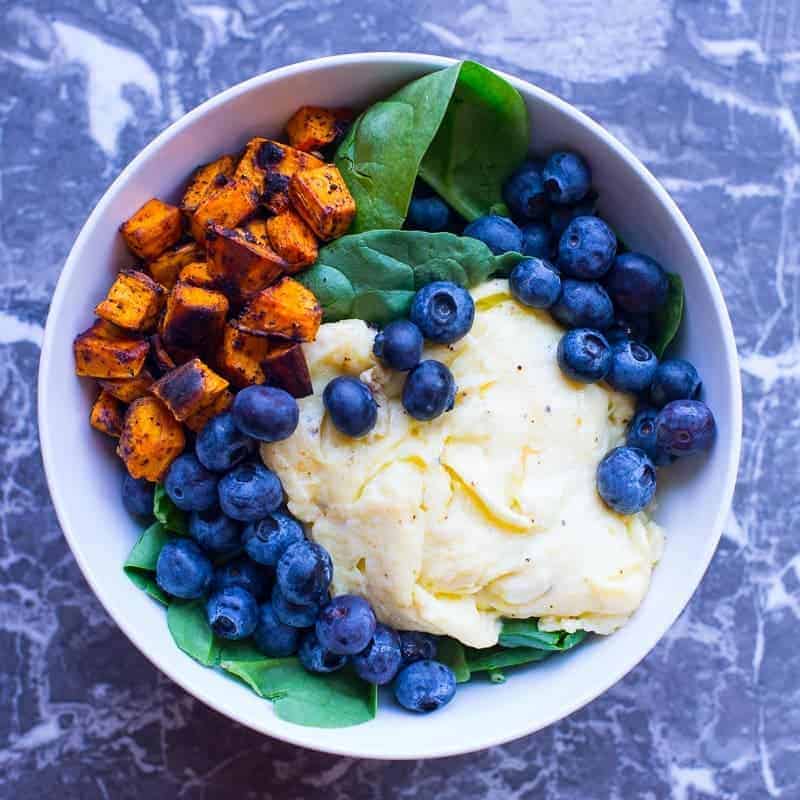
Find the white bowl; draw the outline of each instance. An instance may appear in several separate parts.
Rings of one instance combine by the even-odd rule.
[[[140,530],[123,509],[118,495],[122,470],[110,440],[87,427],[93,386],[75,378],[71,340],[91,323],[93,306],[102,298],[116,271],[131,261],[118,234],[118,226],[152,195],[175,201],[192,168],[224,152],[236,151],[253,135],[278,136],[291,113],[302,104],[362,107],[422,74],[452,63],[449,59],[418,54],[372,53],[335,56],[288,66],[248,80],[212,98],[168,128],[138,155],[107,191],[84,226],[68,258],[55,291],[44,337],[39,380],[39,423],[42,452],[51,493],[62,529],[89,584],[126,635],[154,664],[192,694],[225,715],[263,733],[318,750],[353,756],[397,759],[446,756],[480,749],[534,732],[577,710],[617,682],[649,652],[684,608],[699,583],[716,548],[731,501],[739,459],[741,432],[741,389],[731,323],[714,273],[692,229],[665,190],[632,154],[600,126],[562,100],[522,80],[504,75],[524,96],[532,118],[533,149],[575,148],[589,158],[603,213],[630,246],[644,251],[684,278],[688,307],[678,350],[698,367],[718,423],[718,440],[707,459],[692,459],[662,473],[656,517],[667,531],[666,549],[645,602],[627,626],[609,638],[596,638],[567,655],[515,672],[503,686],[479,682],[460,687],[456,700],[440,712],[423,718],[398,710],[392,702],[383,703],[376,720],[362,726],[333,730],[300,727],[277,719],[267,701],[261,701],[240,684],[198,664],[178,650],[167,631],[164,610],[128,581],[121,567]]]

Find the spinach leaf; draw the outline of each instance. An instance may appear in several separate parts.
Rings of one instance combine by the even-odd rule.
[[[135,586],[163,605],[168,606],[170,602],[170,598],[160,587],[157,583],[154,575],[126,569],[126,573],[128,577]]]
[[[123,566],[124,572],[135,585],[146,592],[152,597],[166,606],[169,602],[169,597],[160,589],[155,580],[155,572],[157,559],[163,545],[169,540],[170,536],[161,524],[157,522],[147,528],[136,542]]]
[[[466,651],[463,645],[459,641],[446,637],[439,640],[437,650],[437,660],[451,668],[455,675],[457,683],[464,683],[469,681],[471,677],[470,669],[467,663]]]
[[[504,683],[506,679],[505,673],[499,669],[495,668],[487,671],[487,675],[491,683],[499,684]]]
[[[168,606],[167,615],[167,624],[174,641],[181,650],[203,665],[210,666],[217,664],[220,658],[221,646],[210,627],[207,621],[204,602],[200,600],[186,602],[174,601]]]
[[[157,521],[161,523],[167,531],[180,535],[188,535],[188,527],[187,516],[185,512],[177,508],[171,499],[167,494],[162,484],[157,484],[155,488],[154,499],[154,515]]]
[[[537,619],[517,620],[507,619],[503,621],[503,625],[499,639],[499,644],[507,648],[530,647],[546,651],[565,651],[575,646],[584,640],[587,635],[585,631],[577,631],[573,633],[567,633],[563,631],[547,632],[539,630]]]
[[[471,648],[467,649],[467,665],[472,674],[483,671],[492,671],[524,664],[541,661],[548,657],[552,654],[547,651],[531,647],[519,647],[507,648],[500,646],[480,650]]]
[[[664,306],[652,315],[652,320],[655,330],[651,338],[650,346],[658,358],[662,358],[667,348],[677,334],[683,317],[685,301],[683,283],[679,275],[672,273],[666,273],[669,280],[669,292]]]

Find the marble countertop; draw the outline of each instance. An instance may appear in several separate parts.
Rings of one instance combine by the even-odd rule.
[[[624,798],[795,798],[800,796],[800,569],[798,480],[800,359],[797,301],[800,285],[800,5],[794,0],[451,0],[445,4],[428,0],[231,0],[219,3],[184,0],[3,0],[0,8],[0,516],[0,796],[21,800],[45,798],[389,798]],[[153,668],[117,629],[90,592],[60,533],[43,479],[35,420],[37,360],[48,303],[64,259],[89,210],[123,166],[164,126],[212,94],[253,74],[305,58],[355,50],[415,50],[474,57],[534,81],[587,111],[633,149],[671,192],[697,231],[714,265],[734,321],[745,384],[745,444],[734,508],[712,567],[685,613],[644,662],[602,698],[542,733],[476,755],[414,764],[351,760],[315,754],[252,733],[201,705]]]

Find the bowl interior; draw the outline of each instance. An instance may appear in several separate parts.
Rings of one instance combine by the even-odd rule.
[[[557,147],[577,148],[589,159],[601,197],[601,211],[631,247],[643,250],[683,277],[688,308],[678,350],[697,365],[720,429],[716,446],[706,459],[673,467],[661,477],[656,517],[667,533],[666,549],[645,602],[627,626],[608,639],[599,638],[569,654],[516,673],[502,686],[479,681],[462,687],[456,702],[424,720],[400,711],[387,699],[375,721],[352,729],[326,730],[299,727],[276,719],[268,702],[256,701],[249,690],[214,671],[199,666],[175,647],[167,630],[164,610],[131,584],[120,567],[140,531],[118,502],[122,469],[109,439],[89,429],[87,420],[94,387],[74,377],[71,341],[92,322],[92,308],[103,296],[117,269],[132,262],[118,234],[118,225],[151,196],[176,200],[190,170],[220,154],[237,150],[253,135],[279,136],[289,115],[301,104],[363,106],[419,75],[450,62],[436,57],[399,54],[364,54],[331,58],[280,69],[234,88],[196,109],[159,137],[127,168],[97,206],[78,239],[61,276],[48,321],[40,373],[40,431],[46,470],[62,528],[91,586],[125,633],[156,665],[193,694],[225,714],[257,730],[316,749],[352,755],[397,758],[428,757],[469,751],[524,735],[561,718],[601,693],[631,669],[651,648],[679,614],[699,582],[715,548],[730,502],[738,459],[741,419],[740,390],[732,332],[722,297],[707,260],[683,217],[655,180],[618,142],[568,105],[526,83],[510,78],[526,99],[532,119],[533,151],[545,152]]]

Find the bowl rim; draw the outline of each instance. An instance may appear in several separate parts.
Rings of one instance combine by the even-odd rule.
[[[432,71],[455,63],[460,59],[424,53],[377,51],[340,54],[297,62],[256,75],[210,97],[164,129],[128,163],[100,198],[79,232],[59,276],[50,304],[41,349],[37,387],[39,440],[46,479],[61,530],[89,586],[113,620],[135,647],[157,668],[190,694],[221,714],[260,733],[321,752],[350,757],[401,760],[444,757],[473,752],[511,741],[545,728],[566,717],[606,692],[644,659],[681,614],[701,582],[717,548],[733,497],[741,451],[742,429],[742,393],[737,351],[731,321],[718,281],[697,236],[671,196],[644,164],[621,142],[591,117],[553,94],[525,80],[497,69],[491,68],[520,91],[566,114],[598,138],[637,173],[685,237],[692,255],[704,277],[723,330],[724,366],[733,386],[731,429],[732,439],[725,465],[724,487],[711,534],[700,562],[697,582],[663,627],[644,635],[635,655],[606,677],[599,688],[578,695],[558,713],[531,725],[520,725],[497,734],[484,733],[480,740],[464,747],[444,744],[433,752],[385,751],[315,743],[315,729],[299,726],[277,732],[241,718],[218,698],[187,684],[174,662],[148,650],[146,639],[127,620],[116,617],[67,522],[67,499],[54,472],[50,449],[57,446],[57,436],[44,409],[48,407],[50,360],[57,333],[55,321],[65,300],[68,280],[79,267],[77,255],[109,206],[150,154],[211,110],[252,90],[308,70],[364,63],[378,65],[418,66]],[[265,723],[273,718],[266,714]]]

